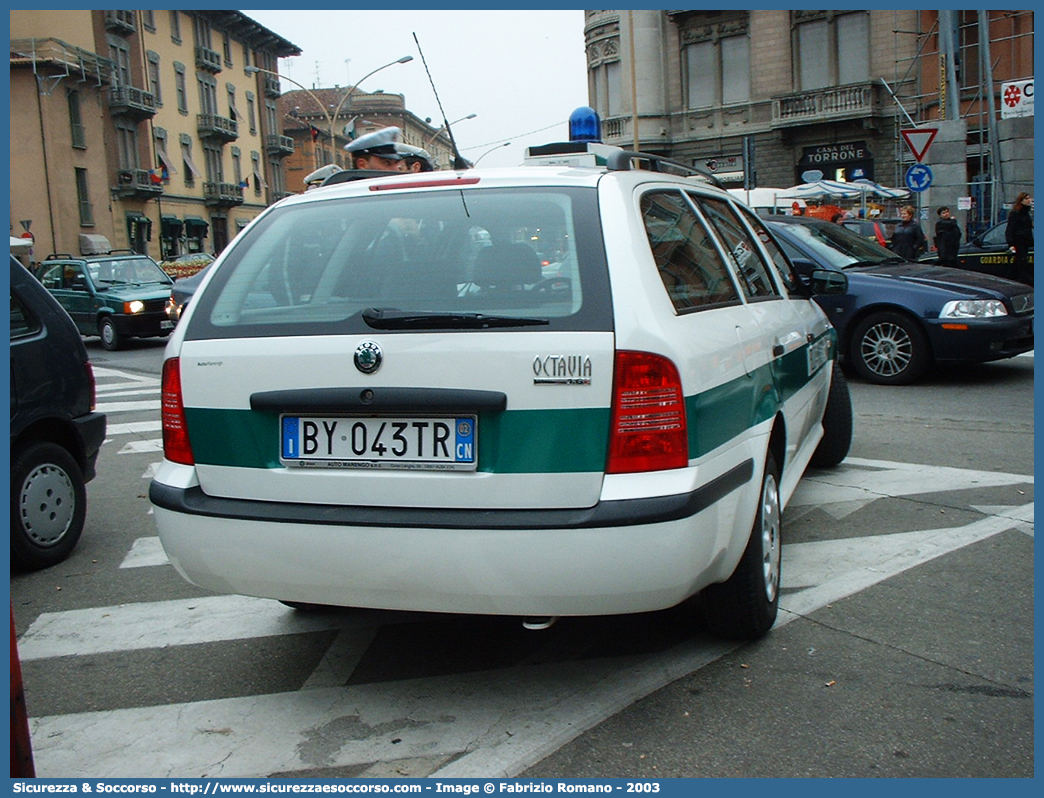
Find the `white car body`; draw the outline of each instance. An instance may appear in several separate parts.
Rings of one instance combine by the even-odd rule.
[[[308,604],[544,617],[644,612],[672,606],[733,575],[752,536],[770,450],[779,467],[779,509],[785,506],[821,440],[835,347],[833,330],[814,301],[788,292],[789,275],[780,275],[767,242],[749,233],[739,261],[724,236],[712,237],[718,252],[736,268],[754,241],[778,296],[677,313],[650,248],[641,202],[682,192],[722,202],[752,223],[725,192],[689,179],[654,173],[541,166],[364,180],[328,186],[285,200],[262,214],[220,257],[173,334],[165,354],[180,377],[180,400],[193,455],[189,464],[165,458],[150,491],[160,537],[171,562],[187,580],[204,588]],[[236,335],[234,313],[222,313],[224,297],[234,296],[235,268],[249,275],[250,248],[277,250],[264,237],[265,218],[305,205],[325,214],[339,202],[347,209],[389,197],[418,201],[439,192],[480,218],[479,206],[499,190],[534,202],[572,190],[573,226],[583,217],[581,202],[596,210],[605,253],[582,253],[585,268],[605,269],[604,297],[596,283],[571,284],[572,307],[605,302],[602,320],[591,329],[557,329],[555,325],[478,329],[369,329]],[[380,467],[385,461],[340,467],[301,467],[280,452],[279,436],[287,414],[304,416],[458,417],[476,403],[479,461],[476,469]],[[674,364],[680,376],[689,454],[682,466],[637,473],[605,472],[619,352],[651,353]],[[375,373],[362,373],[352,356],[366,346],[379,348],[383,359]],[[305,301],[314,303],[326,284],[321,277]],[[472,247],[486,244],[472,227]]]

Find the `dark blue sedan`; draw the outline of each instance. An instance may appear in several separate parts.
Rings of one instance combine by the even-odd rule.
[[[881,384],[907,384],[919,378],[933,362],[950,361],[982,362],[1012,357],[1033,349],[1033,290],[1026,285],[975,272],[908,262],[886,249],[834,223],[799,217],[775,217],[767,223],[800,274],[817,267],[845,272],[848,278],[848,293],[816,298],[837,330],[841,355],[868,381]]]

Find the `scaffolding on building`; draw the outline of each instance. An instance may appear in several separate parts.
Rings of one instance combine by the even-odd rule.
[[[967,125],[967,184],[972,206],[967,217],[969,239],[1006,217],[1005,203],[1011,203],[1006,183],[1019,182],[1005,172],[999,148],[998,123],[1003,82],[1033,78],[1033,11],[996,10],[984,11],[921,12],[918,30],[901,30],[897,24],[892,27],[896,42],[895,74],[889,88],[893,93],[897,126],[926,125],[946,118],[947,104]],[[896,143],[896,165],[912,165],[911,154],[898,139]],[[918,44],[913,54],[899,43],[901,37],[915,36]],[[953,39],[947,42],[947,30],[953,30]],[[955,57],[945,58],[951,50]]]

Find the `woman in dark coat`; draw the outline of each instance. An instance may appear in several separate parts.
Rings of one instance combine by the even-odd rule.
[[[907,261],[916,261],[927,249],[927,240],[922,229],[914,218],[915,210],[912,206],[905,206],[900,210],[901,220],[894,228],[889,247],[892,251]]]
[[[1029,260],[1029,253],[1033,246],[1033,222],[1031,212],[1031,196],[1027,193],[1022,191],[1017,197],[1009,214],[1006,229],[1006,242],[1011,252],[1015,254],[1014,263],[1014,275],[1016,280],[1033,286],[1033,267]]]

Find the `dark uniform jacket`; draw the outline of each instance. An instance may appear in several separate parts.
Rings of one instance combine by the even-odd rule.
[[[938,259],[941,263],[956,264],[958,257],[958,252],[961,240],[961,229],[956,219],[938,219],[935,228],[935,243]]]

